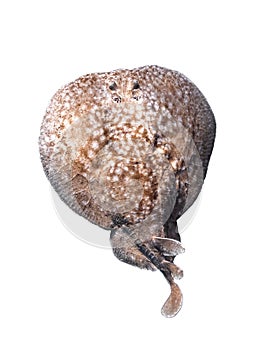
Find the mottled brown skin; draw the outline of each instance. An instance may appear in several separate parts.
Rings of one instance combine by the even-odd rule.
[[[148,66],[130,70],[118,70],[107,73],[100,73],[83,76],[59,90],[52,99],[42,123],[40,139],[40,151],[42,163],[47,177],[59,195],[74,211],[96,224],[111,231],[111,242],[114,254],[120,260],[135,266],[152,270],[159,269],[171,285],[171,295],[164,305],[162,311],[165,316],[172,317],[179,311],[182,303],[182,295],[173,278],[182,278],[182,272],[174,263],[175,256],[183,251],[177,226],[177,220],[193,203],[201,190],[214,144],[216,126],[213,114],[205,98],[193,83],[180,73],[156,66]]]

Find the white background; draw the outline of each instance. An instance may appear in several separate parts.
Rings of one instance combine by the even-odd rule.
[[[4,350],[15,349],[121,349],[161,349],[228,349],[232,348],[253,349],[253,296],[253,141],[253,10],[250,1],[131,1],[23,1],[3,1],[0,8],[1,42],[1,71],[0,78],[1,100],[1,203],[0,274],[0,348]],[[53,207],[50,188],[40,164],[37,141],[41,121],[50,98],[60,86],[86,73],[142,66],[148,64],[155,64],[178,70],[188,76],[201,90],[207,98],[217,119],[217,137],[199,209],[194,220],[181,237],[187,252],[176,261],[184,269],[185,275],[180,283],[184,296],[184,306],[175,319],[164,319],[159,310],[169,294],[169,287],[161,274],[143,271],[119,262],[110,250],[95,248],[77,239],[62,225]],[[109,234],[84,221],[84,230],[94,230],[94,234]]]

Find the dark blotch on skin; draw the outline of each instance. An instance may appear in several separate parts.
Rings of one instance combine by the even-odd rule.
[[[128,225],[129,223],[129,222],[125,217],[118,213],[116,214],[111,216],[113,223],[114,224],[113,227],[120,227],[124,225]]]

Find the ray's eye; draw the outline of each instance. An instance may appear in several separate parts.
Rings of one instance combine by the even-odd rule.
[[[135,81],[132,88],[132,98],[137,101],[141,99],[141,93],[140,86],[138,82],[139,81]]]
[[[114,81],[109,87],[110,90],[112,91],[116,91],[117,89],[117,85]]]
[[[112,100],[116,103],[120,103],[121,102],[121,98],[116,92],[116,91],[118,88],[116,82],[114,82],[110,84],[109,87],[109,88],[112,92],[111,96]]]
[[[140,86],[138,82],[136,81],[133,86],[132,90],[136,90],[140,88]]]

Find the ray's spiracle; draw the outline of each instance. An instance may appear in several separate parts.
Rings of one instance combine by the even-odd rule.
[[[142,268],[161,271],[170,285],[171,292],[162,309],[162,314],[167,317],[175,316],[182,306],[182,294],[175,280],[183,277],[183,272],[174,262],[175,257],[183,251],[177,226],[177,221],[194,202],[201,190],[206,174],[214,143],[216,126],[214,116],[210,107],[199,89],[181,73],[156,66],[146,66],[131,70],[118,70],[107,73],[88,74],[63,87],[52,98],[42,123],[39,142],[41,159],[46,174],[50,182],[63,201],[73,210],[80,215],[103,228],[111,231],[110,239],[114,255],[122,261]]]

